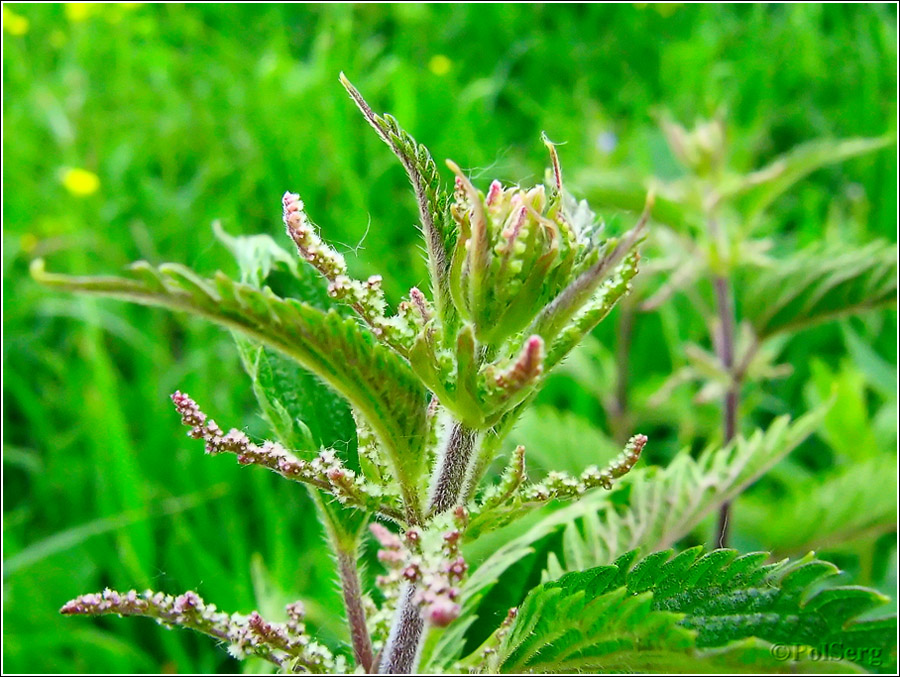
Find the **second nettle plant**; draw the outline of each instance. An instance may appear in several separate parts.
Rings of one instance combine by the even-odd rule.
[[[881,647],[886,626],[854,621],[858,614],[884,601],[877,593],[859,588],[831,588],[809,596],[808,588],[837,570],[813,559],[764,566],[765,554],[739,556],[733,551],[663,551],[637,562],[633,551],[609,560],[608,565],[569,574],[534,588],[479,647],[462,656],[489,571],[471,573],[461,551],[466,542],[558,499],[577,499],[593,488],[609,489],[638,462],[647,437],[634,434],[619,457],[604,468],[590,467],[577,476],[554,472],[534,484],[526,478],[524,447],[514,449],[499,480],[485,487],[482,479],[503,450],[504,440],[547,376],[629,290],[640,260],[637,248],[653,199],[634,228],[620,238],[605,237],[588,205],[567,194],[555,147],[545,138],[551,168],[549,184],[526,188],[494,182],[481,192],[452,161],[453,190],[445,190],[431,155],[387,115],[377,116],[343,75],[343,84],[371,126],[402,162],[413,185],[428,258],[430,294],[414,287],[390,314],[379,275],[361,281],[350,276],[344,257],[323,241],[298,194],[283,195],[284,226],[306,268],[265,236],[234,238],[218,231],[241,265],[241,283],[220,273],[208,280],[179,265],[134,264],[128,277],[77,278],[48,274],[36,261],[33,274],[48,285],[189,311],[231,328],[264,414],[278,442],[255,443],[237,428],[226,432],[186,394],[177,391],[171,398],[191,437],[204,442],[207,454],[233,453],[241,464],[260,465],[308,487],[337,563],[353,653],[337,653],[308,637],[301,602],[288,605],[284,622],[221,612],[194,593],[112,592],[82,595],[63,606],[63,614],[148,616],[165,625],[189,627],[226,643],[234,657],[260,656],[287,672],[412,672],[424,667],[430,671],[519,672],[689,669],[702,659],[716,671],[751,664],[760,669],[784,669],[761,647],[766,641],[811,645],[852,632]],[[356,454],[348,453],[302,403],[314,400],[326,419],[349,402],[356,428]],[[367,530],[376,538],[384,573],[376,578],[381,604],[375,604],[359,578],[358,553]],[[279,297],[264,284],[275,267],[287,268],[298,299]],[[328,386],[305,379],[296,362]],[[759,623],[760,613],[770,613],[773,623]]]

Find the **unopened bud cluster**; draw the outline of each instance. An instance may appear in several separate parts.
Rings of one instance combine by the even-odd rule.
[[[450,163],[456,174],[455,200],[449,210],[459,229],[459,236],[450,269],[450,288],[454,302],[462,315],[473,323],[478,341],[494,345],[526,327],[544,306],[560,293],[595,250],[592,246],[594,224],[591,219],[574,219],[565,209],[559,168],[555,152],[551,147],[557,184],[549,193],[543,184],[527,189],[516,186],[504,188],[499,181],[492,182],[486,194],[477,190],[459,168]]]
[[[489,510],[505,503],[514,497],[527,478],[525,455],[526,448],[522,445],[518,445],[512,454],[510,461],[499,482],[485,491],[480,507],[481,511]]]
[[[721,169],[725,159],[726,143],[724,123],[720,120],[699,120],[693,129],[689,130],[670,119],[663,119],[662,129],[673,153],[683,165],[699,176],[713,174]]]
[[[627,474],[637,463],[648,438],[644,435],[640,434],[632,437],[621,454],[602,470],[595,466],[589,467],[577,477],[562,472],[552,471],[543,482],[523,488],[522,495],[523,502],[544,502],[552,500],[570,499],[580,497],[588,490],[599,487],[609,490],[613,485],[613,481]]]
[[[510,462],[498,483],[486,490],[480,502],[474,509],[475,534],[491,523],[496,527],[506,523],[530,510],[537,508],[553,500],[566,500],[579,498],[592,489],[598,488],[611,489],[615,481],[630,472],[637,463],[647,442],[647,437],[640,434],[630,438],[621,454],[601,470],[596,466],[591,466],[576,477],[563,472],[552,471],[542,481],[532,484],[526,484],[525,447],[520,445],[514,451]]]
[[[518,357],[504,368],[491,364],[485,369],[487,390],[492,395],[501,400],[511,396],[537,381],[543,372],[544,342],[540,336],[531,336],[526,341]]]

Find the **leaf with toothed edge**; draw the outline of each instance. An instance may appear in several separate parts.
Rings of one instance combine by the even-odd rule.
[[[234,330],[232,334],[262,412],[277,440],[285,447],[297,451],[315,452],[322,448],[331,448],[344,451],[345,461],[353,468],[352,447],[356,437],[354,422],[346,401],[294,360]],[[240,268],[242,281],[260,289],[269,284],[276,284],[290,296],[301,299],[319,309],[349,314],[348,308],[329,297],[321,275],[310,266],[299,265],[295,255],[286,251],[267,235],[231,236],[218,224],[214,224],[214,234],[233,254]],[[364,512],[331,499],[319,489],[306,485],[322,524],[334,543],[351,550],[358,546],[360,530],[366,519]]]
[[[449,217],[449,196],[443,188],[436,165],[427,148],[402,129],[391,115],[377,115],[342,72],[340,81],[363,115],[379,136],[401,161],[414,189],[419,209],[421,223],[426,241],[429,261],[434,287],[433,291],[439,311],[447,324],[455,317],[453,305],[449,298],[448,271],[456,238],[456,231]]]
[[[234,331],[233,335],[245,369],[250,377],[263,414],[279,441],[289,449],[317,452],[322,447],[350,451],[355,437],[354,423],[347,402],[294,360]],[[231,251],[240,269],[241,281],[259,289],[269,285],[281,291],[280,295],[299,299],[326,312],[333,309],[342,314],[349,312],[347,307],[329,297],[322,276],[310,266],[300,263],[295,254],[282,249],[269,235],[231,236],[218,223],[213,226],[215,237]]]
[[[616,303],[630,292],[632,279],[637,275],[640,256],[637,250],[632,250],[619,265],[614,268],[610,276],[600,287],[591,300],[571,321],[559,334],[553,342],[545,360],[545,369],[548,371],[561,362],[565,356],[585,338],[611,311],[615,307]]]
[[[859,616],[883,606],[888,600],[876,591],[858,587],[826,587],[839,571],[832,565],[811,557],[765,565],[766,553],[740,555],[731,549],[703,553],[700,545],[674,556],[671,550],[654,553],[634,564],[635,552],[627,553],[613,564],[571,573],[537,587],[526,596],[512,622],[505,623],[475,652],[462,661],[462,665],[483,672],[523,673],[615,672],[619,671],[714,672],[848,671],[850,659],[863,668],[890,669],[895,659],[896,618],[864,620]],[[825,664],[799,649],[789,655],[801,657],[799,661],[779,660],[783,657],[770,649],[770,645],[811,647],[821,652],[838,644],[846,661]]]
[[[755,273],[742,295],[745,316],[749,319],[759,337],[763,338],[784,332],[795,331],[860,312],[895,304],[897,292],[897,246],[883,241],[871,243],[861,248],[826,246],[815,246],[779,263],[772,269]]]
[[[791,482],[785,495],[743,496],[740,503],[741,531],[776,552],[787,554],[807,551],[814,547],[821,549],[845,548],[862,539],[873,539],[895,531],[897,524],[897,456],[890,453],[882,453],[872,458],[843,466],[824,477],[815,476],[801,482]],[[778,518],[783,515],[791,515],[790,522]]]
[[[773,202],[798,182],[817,169],[875,151],[895,143],[895,138],[887,135],[873,138],[823,139],[808,142],[798,146],[777,158],[765,167],[741,178],[726,192],[726,198],[736,201],[745,215],[746,222],[752,224],[766,211]]]
[[[353,319],[343,317],[334,311],[324,312],[297,300],[280,298],[267,288],[261,290],[235,282],[220,272],[212,279],[203,279],[187,268],[176,264],[165,264],[157,269],[144,262],[132,264],[128,277],[73,277],[45,272],[42,260],[32,263],[32,275],[38,281],[55,288],[108,296],[143,304],[190,312],[245,334],[293,358],[336,390],[362,412],[390,454],[395,470],[408,486],[414,486],[424,467],[424,451],[416,446],[425,435],[425,393],[408,364],[391,350],[382,346]]]
[[[624,235],[620,241],[610,240],[602,256],[592,265],[583,271],[544,308],[528,329],[528,333],[537,334],[549,341],[555,340],[564,329],[589,306],[600,286],[608,282],[610,274],[619,267],[622,260],[633,259],[631,266],[636,265],[635,249],[642,239],[642,234],[647,222],[654,197],[650,194],[647,201],[647,206],[637,225]],[[622,292],[627,290],[627,280]],[[597,321],[602,320],[602,314]]]

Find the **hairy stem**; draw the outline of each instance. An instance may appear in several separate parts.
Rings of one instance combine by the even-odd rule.
[[[372,673],[374,660],[371,639],[367,628],[365,612],[363,605],[362,594],[356,561],[356,552],[342,548],[337,552],[342,593],[356,662],[361,665],[366,673]]]
[[[401,596],[392,625],[390,634],[382,653],[382,657],[378,672],[382,674],[411,674],[416,667],[420,650],[424,627],[424,620],[421,614],[419,605],[415,602],[416,587],[408,583]]]
[[[370,636],[367,627],[357,563],[362,528],[365,524],[364,513],[345,511],[344,516],[350,513],[354,516],[351,521],[346,521],[336,514],[336,510],[346,510],[338,504],[327,502],[323,493],[308,486],[310,496],[315,506],[325,530],[328,542],[337,558],[339,579],[354,653],[357,664],[362,666],[367,673],[371,672],[374,665],[373,653]]]
[[[434,473],[432,494],[429,505],[429,514],[433,516],[452,509],[459,501],[478,436],[477,432],[456,421],[451,428],[444,451]],[[415,669],[423,638],[424,624],[419,605],[416,600],[416,585],[408,584],[401,596],[388,640],[383,651],[378,672],[392,674],[409,674]]]
[[[454,507],[458,500],[465,480],[478,433],[457,422],[451,430],[441,462],[436,470],[434,483],[429,508],[429,514],[439,514]]]

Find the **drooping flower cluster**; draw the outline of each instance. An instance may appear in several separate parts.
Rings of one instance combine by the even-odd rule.
[[[288,479],[310,484],[330,493],[342,503],[361,507],[378,512],[392,519],[400,519],[402,515],[398,507],[391,505],[392,497],[379,486],[366,483],[364,479],[343,464],[333,449],[323,449],[310,461],[298,458],[279,444],[268,441],[261,446],[252,442],[244,432],[233,428],[226,433],[200,409],[196,402],[186,394],[176,391],[171,398],[184,424],[191,427],[188,436],[204,440],[206,453],[213,455],[228,453],[236,453],[238,462],[243,465],[261,465]]]
[[[472,533],[478,533],[491,523],[495,528],[524,513],[554,500],[567,500],[580,498],[589,490],[597,488],[611,489],[615,480],[622,477],[632,470],[637,463],[648,440],[645,435],[637,434],[629,440],[622,453],[601,470],[596,466],[589,467],[576,477],[564,472],[552,471],[541,481],[528,485],[525,461],[525,447],[520,445],[514,451],[510,462],[498,483],[486,490],[479,504],[474,509],[471,517],[473,524]]]
[[[255,656],[263,658],[290,672],[297,670],[316,673],[343,672],[347,665],[342,656],[335,657],[325,646],[311,640],[305,632],[303,603],[296,602],[285,606],[288,619],[284,624],[266,621],[255,610],[248,615],[228,614],[218,610],[214,604],[208,604],[196,593],[191,591],[175,596],[149,590],[140,593],[134,590],[122,593],[107,588],[103,592],[82,595],[66,603],[59,611],[65,615],[108,615],[149,617],[166,626],[178,626],[192,629],[227,643],[231,654],[237,658]]]
[[[594,488],[601,487],[608,490],[612,488],[613,481],[627,474],[639,460],[647,439],[646,435],[638,434],[631,438],[621,454],[607,465],[602,471],[596,466],[592,466],[583,471],[577,478],[563,472],[553,471],[540,483],[523,488],[523,501],[528,502],[534,501],[543,502],[553,500],[578,498],[587,491]]]
[[[378,552],[378,559],[385,566],[387,573],[378,577],[376,582],[391,606],[401,597],[401,591],[408,585],[415,586],[414,601],[420,608],[422,617],[431,624],[440,627],[446,626],[460,614],[459,586],[466,576],[468,566],[460,552],[460,542],[467,515],[464,508],[460,507],[454,512],[452,524],[448,529],[430,529],[425,532],[416,528],[409,529],[401,537],[378,523],[371,524],[370,529],[381,547]]]

